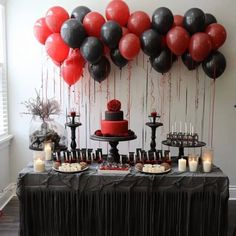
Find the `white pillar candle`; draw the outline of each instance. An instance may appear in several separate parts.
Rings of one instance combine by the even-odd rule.
[[[190,160],[192,161],[189,161],[189,168],[190,172],[196,172],[197,170],[198,165],[198,161],[194,160]]]
[[[40,159],[36,159],[35,161],[34,159],[34,171],[37,172],[41,172],[45,171],[45,162],[44,161]]]
[[[204,161],[203,162],[203,171],[206,172],[210,172],[212,167],[212,165],[211,161],[207,160],[206,160]]]
[[[192,126],[190,121],[189,130],[191,136]]]
[[[182,122],[180,122],[180,129],[179,131],[181,134],[182,130]]]
[[[174,132],[174,126],[172,125],[171,133],[173,134]]]
[[[52,153],[51,144],[50,143],[46,143],[44,148],[45,156],[45,160],[51,160]]]
[[[176,127],[176,121],[174,125],[175,125],[174,133],[175,132],[177,132]]]
[[[182,158],[178,160],[178,171],[182,172],[186,171],[186,160]]]

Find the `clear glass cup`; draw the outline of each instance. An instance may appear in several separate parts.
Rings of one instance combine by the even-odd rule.
[[[188,161],[189,169],[190,172],[196,172],[198,168],[198,164],[199,156],[194,154],[190,154],[188,157]]]

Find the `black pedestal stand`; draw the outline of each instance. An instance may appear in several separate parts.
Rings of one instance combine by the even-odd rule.
[[[148,151],[152,152],[156,152],[156,128],[164,125],[162,124],[164,123],[156,122],[157,117],[158,118],[160,118],[160,116],[155,115],[151,116],[153,115],[149,116],[152,120],[151,122],[147,122],[146,125],[151,128],[152,131],[151,138],[150,148],[152,148]]]
[[[171,143],[170,142],[169,144],[167,140],[162,141],[162,144],[167,145],[165,146],[175,147],[179,148],[178,159],[179,159],[183,157],[185,157],[184,152],[184,148],[193,148],[202,147],[206,145],[206,143],[204,142],[199,141],[197,144],[193,145],[189,145],[185,144],[187,145],[179,144],[181,145],[177,144],[176,145]]]
[[[74,151],[75,150],[77,145],[76,142],[76,132],[75,132],[77,127],[81,126],[82,124],[78,122],[75,122],[75,117],[79,117],[75,112],[71,112],[71,114],[66,117],[72,118],[71,119],[71,121],[66,123],[66,127],[67,126],[71,128],[71,142],[70,146],[72,151]]]
[[[135,135],[124,137],[108,137],[93,135],[92,135],[89,137],[93,140],[100,141],[105,141],[110,143],[111,149],[109,151],[108,157],[107,161],[110,163],[116,162],[114,163],[120,163],[120,159],[119,150],[117,149],[117,145],[118,145],[120,141],[128,141],[133,140],[137,138],[137,136]]]

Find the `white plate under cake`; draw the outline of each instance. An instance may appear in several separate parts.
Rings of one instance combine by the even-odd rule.
[[[167,163],[163,163],[159,165],[160,164],[146,164],[138,163],[135,165],[135,169],[140,172],[148,174],[163,174],[167,173],[171,171],[171,168],[169,164]]]

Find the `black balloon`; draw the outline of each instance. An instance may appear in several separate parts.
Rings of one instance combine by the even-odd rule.
[[[91,76],[94,80],[100,83],[101,82],[107,78],[110,72],[111,67],[110,64],[109,60],[104,56],[102,56],[100,60],[95,64],[89,64],[89,65],[88,69]]]
[[[103,42],[111,49],[113,49],[117,47],[120,40],[122,36],[122,29],[120,25],[117,22],[113,21],[107,21],[106,24],[105,22],[101,28],[100,35]]]
[[[141,34],[140,39],[141,43],[141,47],[144,53],[148,55],[149,56],[154,56],[158,54],[161,51],[162,37],[159,33],[152,29],[149,29]]]
[[[197,8],[191,8],[185,13],[183,21],[183,24],[185,28],[190,34],[194,34],[194,33],[203,31],[205,28],[205,14],[201,9]]]
[[[172,65],[173,61],[171,52],[168,48],[164,48],[157,56],[153,57],[150,58],[152,67],[158,72],[161,73],[165,73],[169,71]]]
[[[78,21],[82,23],[85,16],[90,12],[92,11],[87,7],[85,6],[79,6],[77,7],[73,10],[71,14],[71,18],[75,18]]]
[[[113,63],[121,69],[123,67],[128,63],[128,60],[123,57],[120,52],[118,48],[114,49],[113,48],[110,52],[110,56]]]
[[[152,16],[152,28],[154,29],[161,34],[164,35],[169,31],[173,24],[174,20],[173,14],[172,13],[169,9],[165,7],[162,7],[155,10]]]
[[[225,70],[226,66],[226,60],[223,54],[218,51],[215,51],[203,61],[202,66],[202,67],[204,71],[207,75],[209,77],[213,79],[215,79],[222,75]]]
[[[182,60],[184,64],[188,69],[189,70],[193,70],[197,68],[201,63],[202,62],[196,62],[196,61],[192,59],[191,55],[187,50],[181,57]]]
[[[69,47],[74,48],[79,48],[81,45],[86,36],[86,32],[82,24],[75,19],[67,19],[63,24],[61,28],[61,36],[63,40]]]
[[[93,64],[98,62],[101,58],[103,54],[104,48],[103,44],[102,43],[98,38],[94,37],[90,36],[92,37],[87,37],[83,42],[80,48],[81,53],[85,60]]]
[[[205,28],[209,25],[213,23],[217,23],[217,21],[214,15],[210,14],[211,13],[206,13],[205,16]]]

